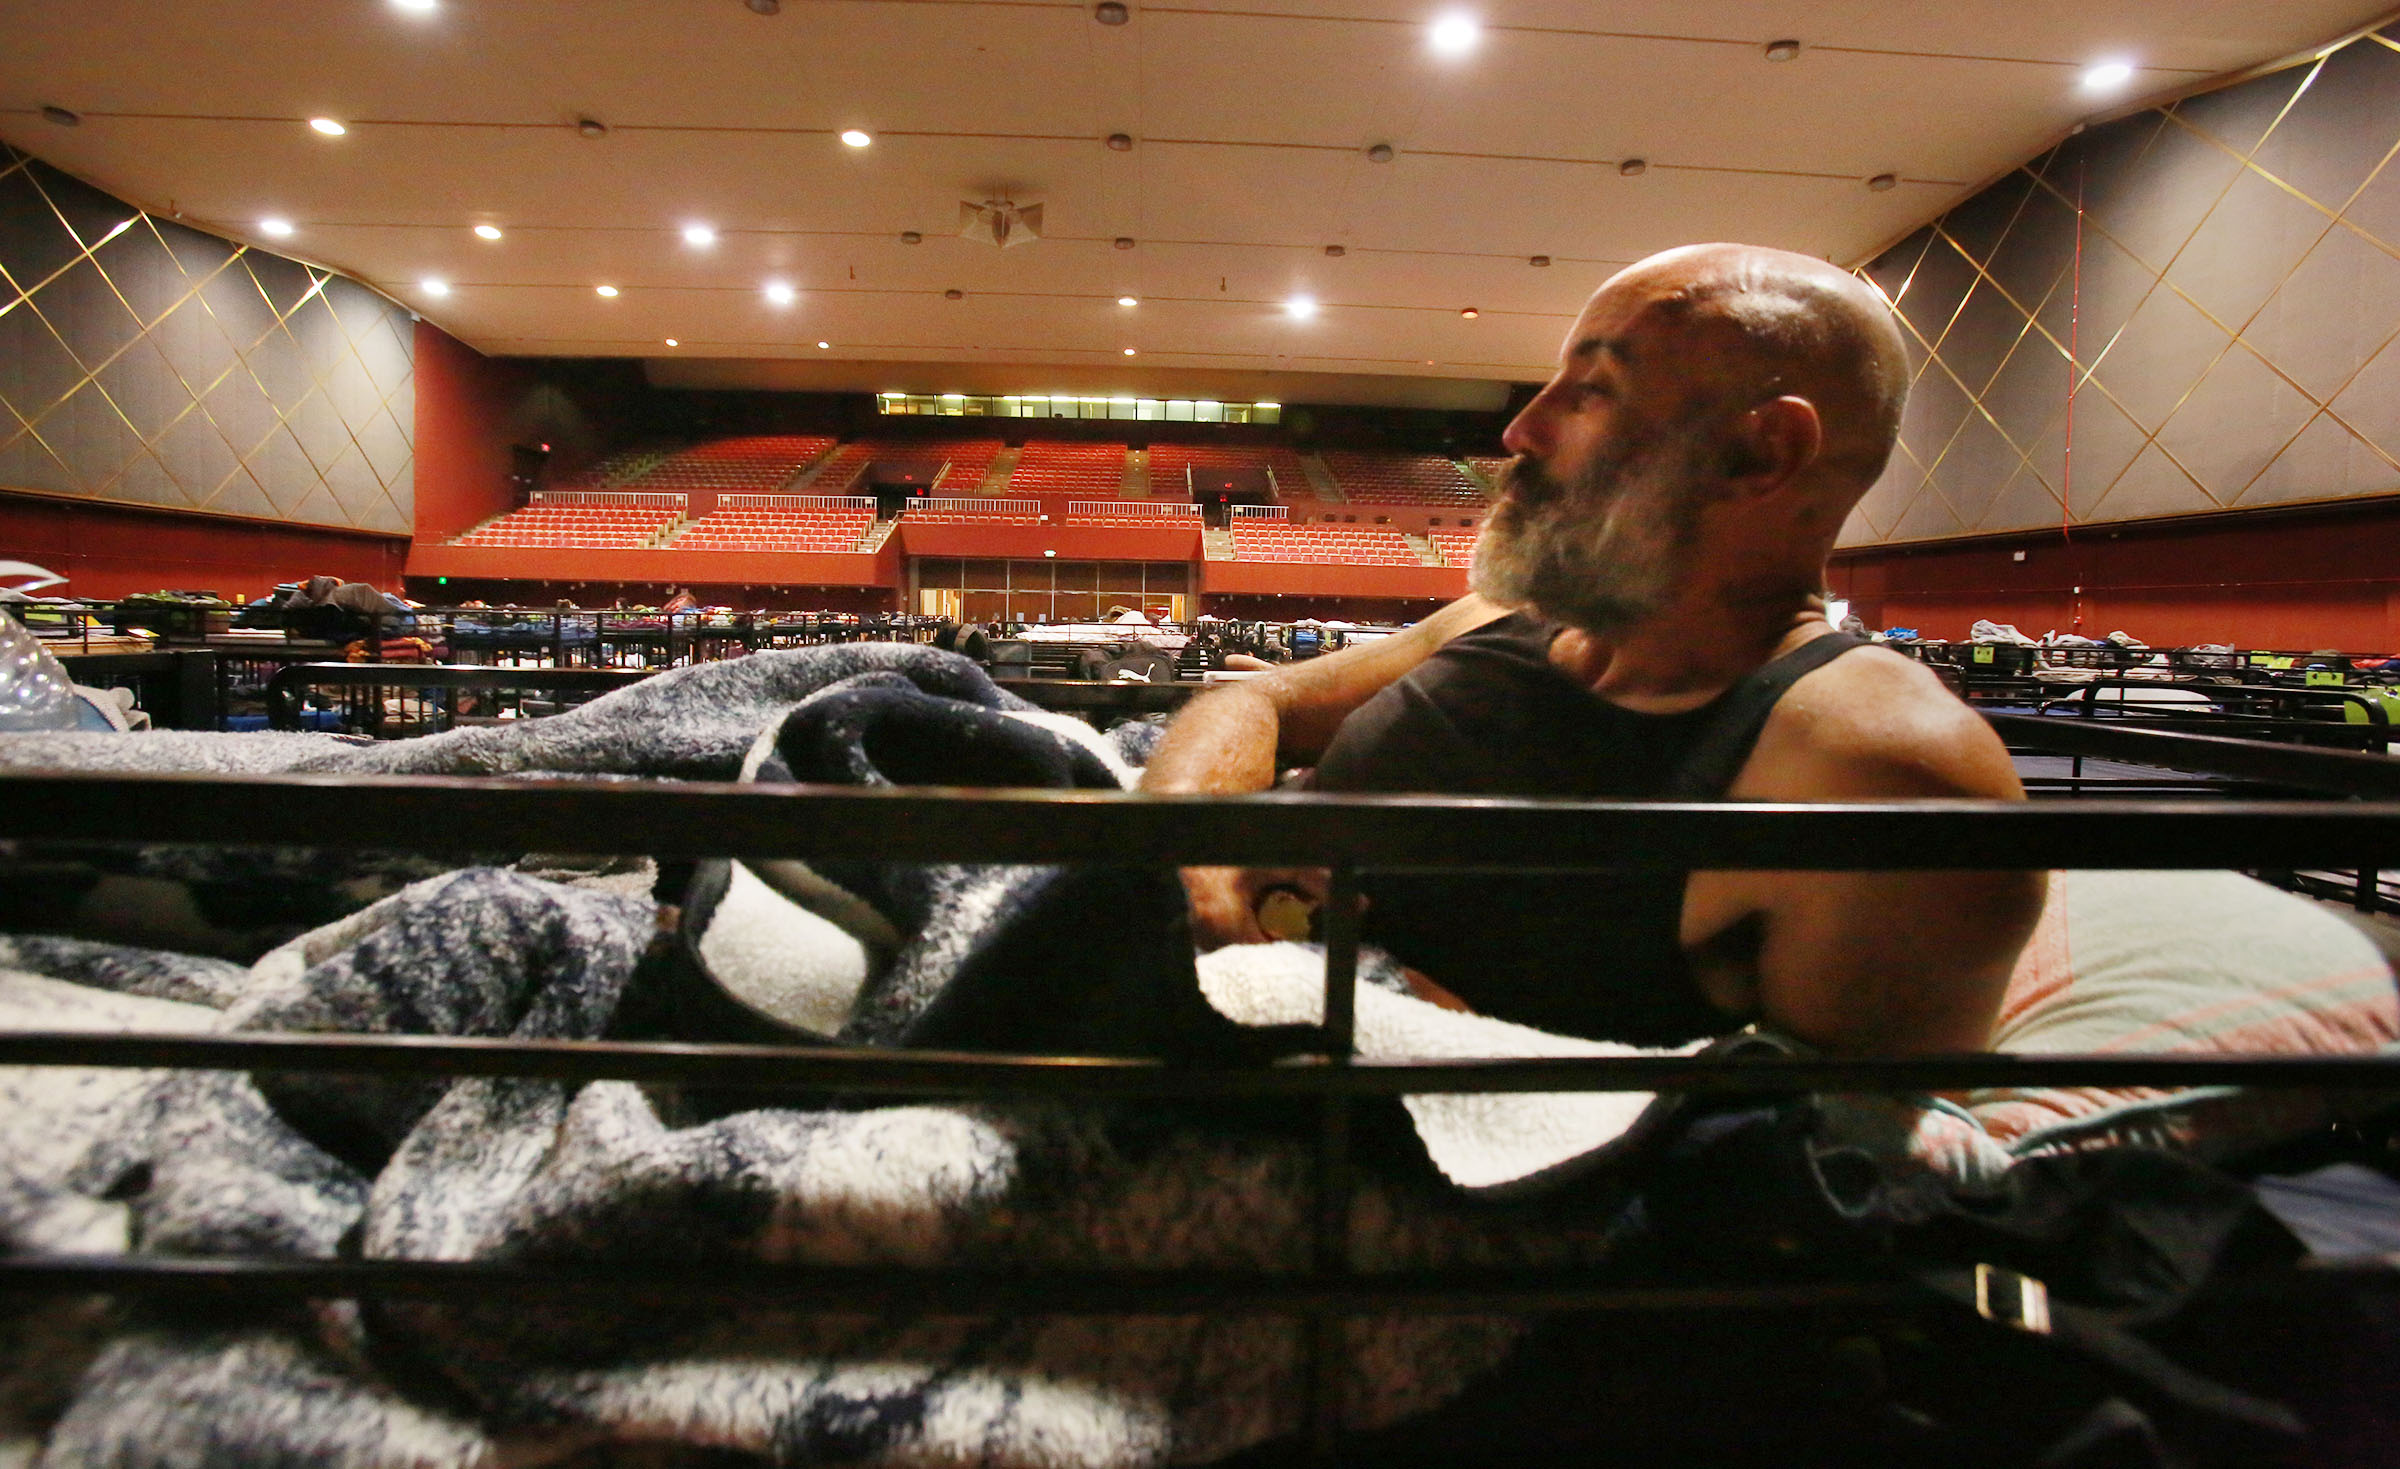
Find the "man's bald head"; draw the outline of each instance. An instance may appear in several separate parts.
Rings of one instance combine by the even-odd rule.
[[[1852,506],[1881,473],[1893,445],[1907,386],[1905,354],[1889,310],[1872,290],[1829,264],[1779,250],[1704,244],[1652,256],[1605,282],[1578,318],[1556,374],[1510,424],[1503,441],[1515,455],[1477,550],[1470,584],[1488,596],[1594,632],[1631,625],[1726,579],[1816,589],[1823,560]]]
[[[1849,273],[1811,257],[1772,248],[1718,243],[1682,247],[1647,257],[1608,280],[1593,299],[1634,307],[1635,320],[1651,325],[1688,355],[1681,363],[1706,408],[1710,398],[1792,395],[1808,399],[1817,410],[1825,432],[1823,469],[1861,494],[1880,475],[1896,438],[1908,386],[1906,355],[1892,313],[1879,295]]]

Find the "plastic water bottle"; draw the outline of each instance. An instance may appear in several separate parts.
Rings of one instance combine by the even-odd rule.
[[[12,616],[0,611],[0,733],[75,729],[78,725],[77,704],[66,669]]]

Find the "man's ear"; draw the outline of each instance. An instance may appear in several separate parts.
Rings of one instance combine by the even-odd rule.
[[[1723,473],[1740,488],[1765,492],[1788,483],[1815,462],[1823,443],[1823,428],[1815,406],[1806,398],[1784,395],[1754,407],[1735,419],[1723,458]]]

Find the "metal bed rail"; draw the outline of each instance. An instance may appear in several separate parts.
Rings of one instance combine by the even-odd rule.
[[[651,670],[602,668],[315,663],[285,665],[268,680],[265,691],[269,728],[285,731],[305,729],[303,715],[312,695],[330,695],[352,729],[382,737],[391,724],[415,735],[451,728],[464,717],[460,694],[490,695],[490,711],[476,717],[485,720],[528,717],[525,694],[546,692],[559,709],[648,678]],[[404,693],[397,719],[386,718],[387,690]]]
[[[2400,796],[2400,762],[2379,753],[2234,737],[2149,721],[2090,719],[2078,714],[2013,715],[1987,711],[1985,717],[2012,749],[2064,753],[2074,759],[2063,793],[2080,797],[2087,788],[2123,791],[2121,779],[2087,777],[2083,761],[2096,758],[2252,783],[2259,791],[2277,794],[2307,792],[2336,797],[2392,799]],[[2400,906],[2384,894],[2381,867],[2362,860],[2355,865],[2325,864],[2331,871],[2272,864],[2250,869],[2263,880],[2314,897],[2345,901],[2358,912],[2371,913]],[[2192,793],[2193,782],[2180,788],[2145,777],[2144,787],[2179,795]],[[2214,793],[2222,798],[2241,794],[2241,788],[2219,784]]]
[[[1315,1055],[1261,1067],[1179,1065],[1137,1060],[620,1042],[530,1042],[405,1036],[16,1034],[0,1036],[0,1064],[618,1078],[882,1096],[1287,1097],[1316,1107],[1311,1267],[1297,1273],[1190,1276],[966,1272],[892,1267],[664,1269],[618,1262],[526,1266],[404,1261],[305,1262],[23,1255],[0,1261],[0,1291],[140,1294],[244,1299],[429,1297],[478,1299],[619,1291],[628,1299],[747,1299],[798,1292],[813,1304],[1118,1314],[1240,1309],[1297,1315],[1308,1321],[1308,1434],[1321,1459],[1335,1456],[1341,1420],[1337,1369],[1345,1317],[1371,1311],[1756,1310],[1902,1307],[1928,1298],[1876,1281],[1666,1288],[1586,1270],[1386,1278],[1357,1271],[1349,1254],[1353,1108],[1362,1098],[1439,1091],[1923,1091],[2009,1084],[2324,1087],[2400,1093],[2400,1057],[1961,1056],[1871,1059],[1614,1058],[1360,1063],[1352,1059],[1358,947],[1357,874],[1367,868],[1537,871],[1714,867],[1803,870],[2232,867],[2322,860],[2400,862],[2400,801],[1709,804],[1300,796],[1158,798],[1111,792],[795,787],[379,777],[35,774],[0,775],[0,840],[239,843],[368,849],[425,843],[393,834],[437,832],[455,849],[1031,862],[1197,863],[1330,866],[1323,1018]]]

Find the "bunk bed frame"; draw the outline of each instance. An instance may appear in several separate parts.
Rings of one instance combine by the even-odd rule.
[[[1309,1444],[1322,1462],[1339,1452],[1341,1322],[1364,1312],[1894,1310],[1933,1302],[1902,1282],[1631,1285],[1579,1271],[1359,1275],[1347,1258],[1353,1109],[1362,1099],[1432,1092],[1909,1093],[2007,1085],[2400,1089],[2400,1057],[1972,1056],[1849,1059],[1615,1058],[1361,1063],[1351,1058],[1359,940],[1352,896],[1361,870],[2241,868],[2400,864],[2400,793],[2336,755],[2278,748],[2283,760],[2341,761],[2341,778],[2373,785],[2374,800],[1700,804],[1301,796],[1159,798],[1117,793],[373,777],[26,774],[0,776],[0,841],[254,844],[356,849],[422,847],[435,831],[444,850],[1036,863],[1207,864],[1328,867],[1324,1018],[1316,1054],[1292,1065],[1175,1065],[1139,1060],[709,1044],[490,1040],[385,1035],[8,1033],[0,1036],[0,1064],[703,1082],[710,1088],[836,1092],[873,1097],[1030,1095],[1059,1098],[1283,1099],[1315,1108],[1314,1268],[1301,1275],[970,1272],[883,1267],[709,1267],[47,1256],[0,1258],[0,1292],[234,1299],[549,1299],[584,1291],[629,1300],[749,1300],[780,1293],[829,1307],[1134,1315],[1201,1311],[1286,1313],[1309,1320]],[[2179,746],[2216,760],[2229,740]],[[1989,1319],[2033,1330],[1996,1304]]]

